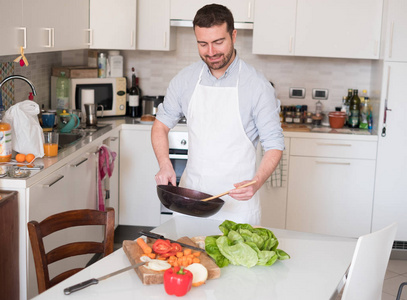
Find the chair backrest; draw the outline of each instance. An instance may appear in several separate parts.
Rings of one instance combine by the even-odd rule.
[[[382,289],[385,275],[392,247],[395,237],[397,229],[396,223],[393,223],[385,228],[367,235],[361,236],[358,240],[350,267],[342,297],[342,300],[380,300],[382,296]]]
[[[114,238],[114,208],[106,208],[106,212],[87,209],[67,211],[50,216],[39,223],[36,221],[29,221],[28,228],[33,254],[36,271],[39,294],[83,269],[79,268],[68,270],[50,279],[48,265],[59,260],[78,255],[95,253],[100,253],[106,256],[113,252]],[[43,238],[57,231],[76,226],[86,226],[89,225],[105,225],[105,231],[103,242],[85,241],[75,242],[60,246],[45,253]]]

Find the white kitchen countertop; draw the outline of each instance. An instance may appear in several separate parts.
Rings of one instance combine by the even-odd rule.
[[[98,118],[99,124],[106,124],[110,125],[103,128],[94,133],[90,133],[83,139],[69,147],[59,150],[58,157],[47,157],[36,159],[35,164],[44,165],[43,170],[32,170],[30,177],[18,179],[8,177],[0,178],[0,189],[12,189],[27,188],[34,184],[61,167],[72,159],[72,154],[78,155],[82,153],[86,153],[97,150],[92,148],[91,143],[95,141],[101,142],[116,132],[122,129],[131,130],[151,130],[151,124],[141,124],[138,119],[134,119],[127,117],[114,117],[112,118]],[[313,129],[309,132],[291,131],[283,131],[285,137],[302,138],[316,138],[342,140],[377,141],[377,135],[370,134],[366,131],[351,130],[347,133],[338,133],[328,127],[321,127]],[[176,126],[173,130],[180,131],[187,131],[187,127],[184,123]]]
[[[288,260],[278,261],[273,266],[256,266],[249,269],[245,267],[230,265],[222,269],[220,278],[207,281],[204,285],[192,289],[183,299],[203,299],[214,300],[237,299],[276,299],[289,300],[293,299],[328,300],[335,294],[350,263],[356,246],[357,239],[344,238],[277,229],[271,229],[279,240],[279,248],[285,251],[292,257]],[[72,300],[87,299],[109,300],[114,299],[173,299],[177,297],[167,295],[162,284],[156,285],[143,285],[136,273],[132,270],[104,280],[96,284],[67,296],[62,291],[67,287],[92,278],[96,278],[125,267],[129,266],[129,262],[123,250],[119,249],[107,257],[101,260],[34,298],[38,300],[45,300],[68,299]],[[218,227],[221,221],[183,216],[177,216],[156,228],[152,232],[163,234],[166,238],[177,239],[184,236],[192,237],[197,236],[217,235],[221,233]]]

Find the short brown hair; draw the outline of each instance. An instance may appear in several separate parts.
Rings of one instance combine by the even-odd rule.
[[[209,28],[213,26],[217,26],[221,25],[226,22],[227,26],[227,30],[231,36],[234,30],[234,20],[233,15],[230,10],[226,7],[222,5],[216,4],[208,4],[198,10],[193,21],[194,30],[196,26],[204,28]]]

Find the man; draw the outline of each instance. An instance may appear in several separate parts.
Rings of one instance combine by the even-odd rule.
[[[156,175],[157,184],[176,184],[176,176],[169,158],[168,133],[184,115],[187,119],[189,144],[187,165],[181,179],[180,186],[215,195],[230,190],[232,185],[238,187],[252,180],[256,180],[256,184],[238,189],[232,189],[228,196],[223,197],[225,203],[221,210],[212,217],[221,220],[227,219],[241,223],[260,224],[260,207],[259,198],[256,193],[278,165],[284,146],[283,136],[279,118],[280,103],[275,97],[273,88],[263,75],[241,60],[234,49],[236,38],[233,16],[227,7],[211,3],[198,10],[193,23],[199,54],[202,60],[185,68],[171,81],[163,104],[159,106],[156,118],[152,130],[152,144],[161,170]],[[263,158],[256,173],[256,147],[259,139],[265,151]]]

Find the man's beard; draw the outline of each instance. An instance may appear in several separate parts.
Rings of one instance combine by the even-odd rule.
[[[232,46],[231,49],[226,55],[222,54],[217,54],[214,56],[212,57],[222,56],[223,58],[223,59],[217,62],[212,63],[207,61],[208,56],[202,57],[201,55],[201,59],[208,65],[209,69],[213,70],[217,70],[221,69],[227,65],[230,61],[232,57],[234,52],[234,48]]]

